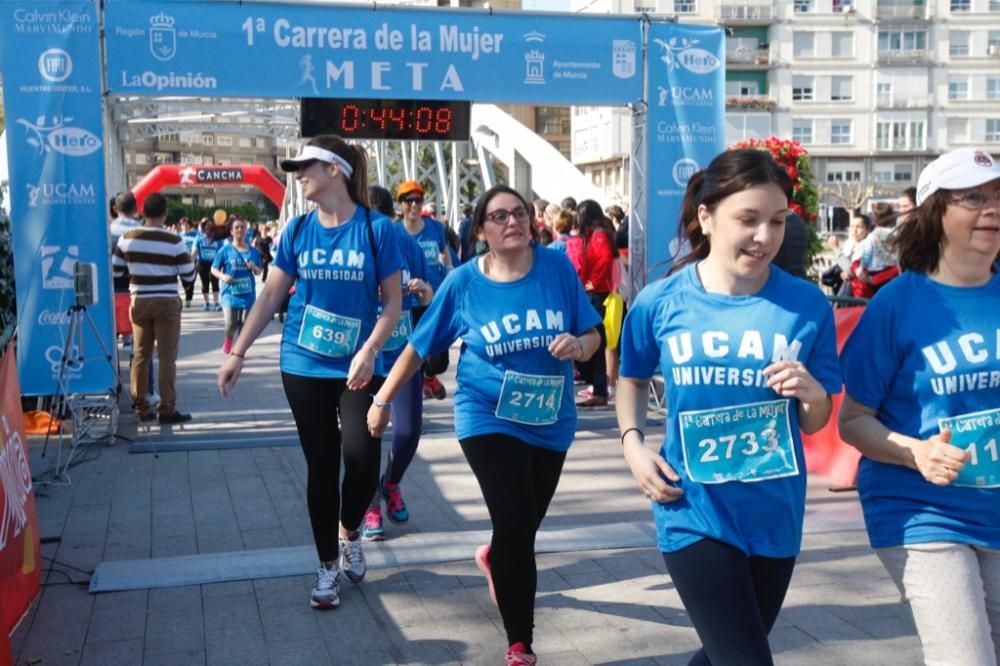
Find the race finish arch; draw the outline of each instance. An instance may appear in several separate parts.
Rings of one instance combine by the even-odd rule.
[[[724,149],[724,36],[717,26],[678,25],[666,16],[639,15],[617,16],[329,4],[267,2],[127,0],[5,0],[0,7],[9,152],[12,161],[11,196],[20,331],[18,361],[23,391],[29,395],[53,394],[58,365],[50,363],[52,350],[60,351],[63,314],[73,298],[71,271],[76,261],[98,263],[102,299],[91,311],[106,340],[113,340],[104,167],[113,157],[104,153],[107,96],[264,97],[400,99],[572,105],[628,106],[632,111],[631,206],[631,260],[637,284],[665,271],[685,185],[691,174]],[[100,361],[74,366],[73,392],[104,393],[111,387]],[[96,342],[84,341],[86,359],[101,358]]]
[[[284,201],[285,186],[264,167],[259,165],[212,166],[202,165],[180,165],[164,164],[156,167],[131,189],[136,198],[138,209],[141,210],[142,203],[147,195],[171,186],[188,187],[208,187],[254,185],[280,210]]]

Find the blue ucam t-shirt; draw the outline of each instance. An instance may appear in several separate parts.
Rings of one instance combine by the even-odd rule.
[[[984,286],[966,288],[950,287],[933,281],[923,273],[905,272],[882,288],[870,303],[843,349],[841,358],[846,391],[854,400],[876,412],[876,418],[890,430],[925,440],[940,431],[939,420],[976,414],[953,425],[953,444],[966,448],[975,443],[973,459],[964,466],[957,481],[946,488],[928,483],[917,470],[862,458],[857,482],[871,544],[875,548],[940,541],[958,542],[1000,549],[1000,485],[997,444],[1000,424],[1000,276],[996,275]]]
[[[373,249],[367,228],[365,208],[359,205],[350,220],[334,228],[323,228],[315,210],[288,223],[273,264],[295,279],[295,292],[291,298],[282,337],[280,367],[282,371],[301,376],[339,378],[347,377],[352,357],[370,335],[377,319],[377,293],[379,281],[399,271],[402,266],[397,235],[388,219],[378,213],[370,212],[375,244]],[[380,354],[376,359],[374,375],[385,375]]]
[[[186,247],[189,254],[193,252],[193,248],[196,241],[199,235],[199,232],[192,230],[191,231],[183,232],[180,235],[185,244]]]
[[[223,239],[213,239],[203,234],[199,233],[193,244],[198,252],[198,259],[199,263],[205,263],[209,264],[213,263],[218,252],[223,246]]]
[[[224,307],[244,309],[248,309],[253,306],[256,296],[256,289],[255,276],[247,265],[250,261],[260,268],[262,265],[262,260],[258,251],[251,246],[245,251],[238,250],[231,242],[227,242],[216,255],[212,267],[220,270],[234,279],[230,282],[221,282],[221,299]]]
[[[706,292],[693,264],[641,291],[627,314],[621,337],[621,376],[645,380],[660,372],[664,379],[668,418],[661,454],[678,474],[684,494],[677,502],[652,504],[660,550],[671,553],[707,537],[722,541],[752,556],[789,557],[799,553],[805,500],[806,476],[798,418],[798,400],[785,398],[767,386],[763,369],[780,360],[799,360],[829,394],[839,393],[841,386],[832,309],[819,289],[772,266],[767,283],[755,295],[735,296]]]
[[[535,246],[532,267],[525,277],[510,283],[495,282],[483,274],[477,261],[469,262],[449,273],[409,340],[421,359],[447,350],[454,340],[462,338],[455,399],[455,429],[459,440],[487,434],[507,434],[531,445],[565,452],[573,441],[577,420],[573,388],[573,362],[558,360],[547,350],[550,343],[560,332],[580,336],[601,322],[566,257]]]
[[[420,306],[419,297],[413,294],[404,293],[411,278],[417,278],[429,283],[428,270],[423,252],[414,238],[410,236],[401,223],[394,223],[393,228],[397,233],[403,266],[400,272],[401,282],[404,292],[400,319],[392,334],[383,347],[383,363],[387,374],[405,347],[413,330],[415,320],[412,313],[412,309]]]
[[[424,227],[418,234],[411,234],[423,251],[427,266],[429,282],[434,290],[437,291],[448,272],[448,268],[441,263],[440,253],[448,247],[444,228],[442,224],[436,220],[423,217]]]

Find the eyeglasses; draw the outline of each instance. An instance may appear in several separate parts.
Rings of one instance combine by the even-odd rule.
[[[419,205],[423,203],[424,199],[421,197],[412,197],[410,198],[405,198],[401,200],[401,203],[411,205]]]
[[[1000,204],[1000,190],[989,192],[975,190],[954,195],[951,199],[950,202],[970,210],[980,210],[988,206]]]
[[[512,210],[500,209],[496,210],[485,215],[486,220],[497,224],[504,225],[508,223],[509,218],[513,215],[516,221],[520,223],[527,222],[530,218],[528,211],[522,205]]]

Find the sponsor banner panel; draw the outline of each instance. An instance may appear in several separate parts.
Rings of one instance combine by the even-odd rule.
[[[537,102],[617,105],[641,99],[641,21],[634,17],[577,16],[571,21],[557,15],[488,13],[468,10],[436,11],[360,6],[299,6],[256,3],[115,2],[106,4],[108,80],[112,92],[131,95],[264,96],[473,100],[483,102]],[[240,58],[219,57],[237,52]]]
[[[689,178],[725,148],[724,101],[724,36],[721,28],[653,23],[649,26],[647,147],[648,163],[647,267],[649,271],[648,282],[664,275],[669,268],[671,259],[679,243],[677,236],[680,208]]]
[[[18,382],[14,359],[14,344],[10,343],[0,358],[0,635],[6,637],[16,626],[39,591],[40,577],[40,543],[27,444],[23,423]],[[0,643],[0,664],[4,661],[5,654]]]
[[[95,3],[86,0],[41,2],[11,0],[0,4],[0,43],[5,64],[19,63],[4,69],[4,94],[9,160],[18,167],[10,172],[11,212],[19,322],[18,362],[25,395],[55,394],[65,329],[66,311],[73,302],[73,274],[76,261],[97,264],[101,296],[99,303],[88,308],[106,344],[113,343],[108,236],[105,204],[102,112],[98,21]],[[114,381],[98,343],[88,329],[84,339],[83,359],[69,368],[74,393],[103,393],[113,388]]]

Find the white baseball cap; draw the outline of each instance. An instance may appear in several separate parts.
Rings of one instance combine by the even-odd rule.
[[[927,165],[920,174],[917,185],[916,204],[920,205],[935,192],[941,189],[958,190],[977,186],[1000,178],[1000,165],[985,150],[977,148],[960,148],[944,154]]]

